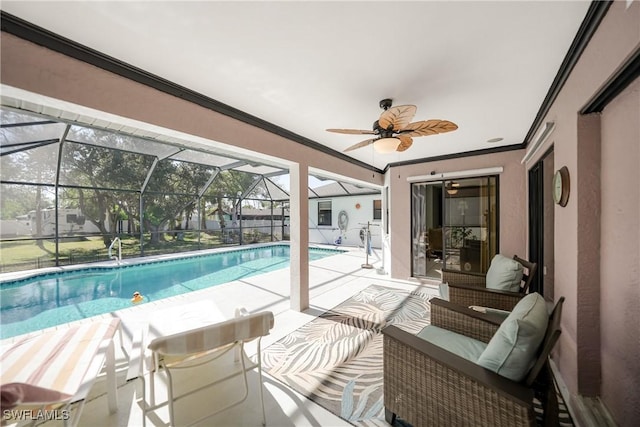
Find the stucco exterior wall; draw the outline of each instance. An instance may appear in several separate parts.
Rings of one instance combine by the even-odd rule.
[[[640,420],[640,364],[637,359],[640,354],[640,284],[640,147],[640,79],[637,80],[604,109],[602,116],[602,153],[601,244],[600,283],[602,385],[601,394],[608,407],[622,425]]]
[[[636,356],[640,353],[638,269],[639,205],[638,191],[640,158],[638,154],[640,117],[638,86],[637,81],[616,98],[600,115],[580,116],[579,112],[615,74],[626,59],[640,48],[640,2],[614,1],[543,121],[555,121],[555,129],[536,156],[527,163],[528,169],[553,145],[555,169],[567,165],[571,176],[571,194],[566,208],[556,205],[554,213],[555,297],[565,296],[561,335],[553,358],[572,396],[600,396],[618,425],[635,425],[640,417],[640,378]]]
[[[525,169],[521,162],[524,155],[524,149],[506,152],[425,163],[390,168],[387,172],[387,184],[390,190],[390,252],[392,277],[405,280],[411,276],[411,195],[410,190],[411,184],[407,181],[407,177],[427,175],[432,171],[442,173],[501,166],[505,169],[499,176],[499,252],[511,256],[515,254],[525,257],[527,253],[526,238],[528,232],[526,222],[527,196],[525,189]]]
[[[354,247],[363,246],[360,236],[360,230],[366,227],[367,222],[371,223],[370,227],[372,248],[381,248],[382,220],[374,220],[374,200],[382,200],[382,195],[355,195],[353,196],[344,196],[331,198],[313,199],[309,201],[309,241],[313,243],[328,244],[332,245],[338,237],[342,236],[341,245]],[[322,201],[332,201],[332,224],[328,226],[318,226],[318,204]],[[339,215],[343,211],[347,214],[347,231],[343,234],[339,228]]]

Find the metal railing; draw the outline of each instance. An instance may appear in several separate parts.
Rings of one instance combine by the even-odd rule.
[[[108,255],[109,259],[115,259],[119,266],[122,259],[122,246],[121,241],[119,237],[116,237],[112,242],[108,249]],[[112,249],[114,245],[117,241],[118,245],[118,256],[112,256]]]

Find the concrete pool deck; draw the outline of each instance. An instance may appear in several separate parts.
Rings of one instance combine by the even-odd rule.
[[[270,335],[261,340],[263,349],[372,284],[376,284],[410,290],[420,286],[430,289],[436,296],[438,292],[437,282],[426,283],[394,280],[378,271],[382,264],[376,251],[368,258],[374,269],[361,269],[365,259],[363,248],[345,248],[347,252],[311,262],[310,267],[310,308],[301,313],[289,309],[290,280],[288,268],[279,270],[146,304],[115,312],[122,321],[124,333],[124,348],[130,347],[129,340],[140,327],[140,323],[161,309],[206,300],[211,301],[225,317],[233,317],[236,307],[242,306],[250,312],[269,310],[275,314],[275,324]],[[141,380],[126,381],[128,362],[126,355],[118,348],[118,412],[110,415],[107,408],[104,378],[99,378],[89,395],[79,422],[79,426],[142,426],[142,410],[135,400],[137,391],[141,390]],[[351,425],[265,374],[265,401],[268,426],[347,426]],[[259,397],[253,388],[249,395],[249,399],[241,405],[221,413],[198,425],[204,426],[261,426]],[[206,404],[202,399],[194,398],[185,402],[183,410],[197,412],[199,407]],[[166,425],[168,414],[159,410],[160,418],[147,418],[147,425],[153,426]],[[215,393],[223,396],[231,391],[220,387]],[[47,422],[43,425],[58,425],[62,422]],[[216,397],[212,393],[207,396],[207,402]],[[253,373],[249,380],[257,380],[257,374]],[[247,347],[250,354],[256,350]],[[102,316],[111,317],[114,313]]]

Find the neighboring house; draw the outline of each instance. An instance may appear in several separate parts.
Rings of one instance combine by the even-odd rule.
[[[272,230],[279,240],[289,234],[289,210],[280,208],[268,209],[260,209],[245,207],[233,213],[223,212],[224,224],[225,229],[238,229],[241,227],[245,232],[250,229],[255,229],[263,233],[268,233]],[[218,210],[217,208],[208,214],[208,218],[217,218],[215,219],[206,219],[206,226],[207,230],[217,230],[221,228],[219,218]],[[198,225],[196,219],[189,222],[191,229],[198,229]]]
[[[309,239],[310,243],[334,244],[348,246],[364,246],[364,237],[368,226],[370,232],[372,248],[382,248],[382,198],[381,193],[343,183],[332,183],[310,190],[309,211]]]
[[[77,208],[60,208],[57,213],[59,234],[76,234],[99,233],[100,231],[97,226],[86,219],[81,210]],[[37,214],[36,210],[32,210],[27,214],[16,217],[15,232],[16,235],[37,235]],[[39,211],[41,222],[41,236],[50,236],[55,234],[56,230],[56,212],[54,208],[46,208]]]

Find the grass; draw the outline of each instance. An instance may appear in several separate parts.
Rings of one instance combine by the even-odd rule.
[[[4,272],[54,266],[55,262],[56,245],[54,239],[42,240],[42,248],[33,240],[24,240],[4,241],[0,242],[0,271]],[[201,250],[227,245],[239,244],[237,232],[230,240],[223,241],[221,233],[201,233],[198,241],[198,232],[187,232],[175,239],[167,233],[164,240],[152,243],[147,234],[144,244],[145,255],[153,255]],[[102,261],[108,260],[108,250],[105,246],[101,236],[90,236],[87,237],[61,238],[58,246],[59,256],[59,263],[63,265]],[[140,241],[138,236],[121,236],[122,258],[140,257]],[[253,234],[245,233],[243,241],[244,244],[270,241],[270,234]],[[118,250],[115,245],[111,255],[116,257]]]
[[[0,249],[0,258],[3,264],[11,264],[24,262],[39,258],[48,258],[55,259],[55,241],[51,240],[43,240],[43,248],[40,248],[34,240],[28,240],[26,241],[20,241],[2,242]],[[98,253],[102,248],[106,253],[106,249],[100,237],[90,237],[81,242],[75,241],[61,241],[59,244],[59,250],[61,254],[69,253],[74,251],[94,253]]]

